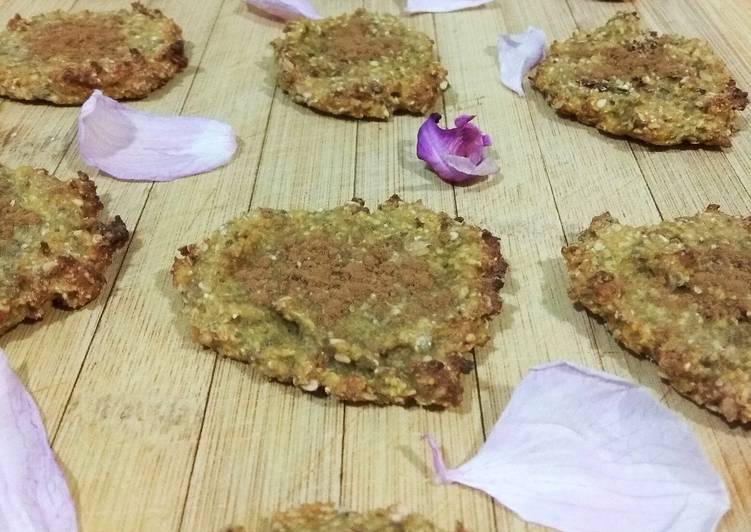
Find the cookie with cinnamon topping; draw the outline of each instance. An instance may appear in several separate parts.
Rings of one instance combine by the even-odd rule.
[[[751,219],[732,216],[720,212],[718,206],[710,206],[705,212],[651,226],[634,227],[621,224],[606,213],[595,218],[578,240],[562,250],[569,271],[571,297],[605,322],[615,338],[632,351],[648,357],[658,364],[661,374],[678,392],[733,421],[751,422]]]
[[[737,129],[737,116],[748,104],[747,93],[739,89],[724,62],[704,40],[641,30],[637,13],[620,12],[603,26],[589,31],[577,31],[570,39],[553,43],[546,58],[541,62],[532,78],[534,87],[541,92],[556,111],[611,134],[632,137],[655,145],[695,144],[729,146],[732,133]]]
[[[52,304],[74,309],[84,305],[98,296],[105,282],[104,271],[110,263],[114,252],[126,242],[129,234],[119,216],[110,221],[101,220],[99,215],[102,208],[94,183],[82,172],[78,178],[66,182],[58,179],[44,170],[27,167],[12,169],[0,165],[0,333],[27,319],[39,319]]]
[[[43,100],[59,104],[79,104],[86,100],[95,88],[116,99],[134,99],[141,98],[163,85],[187,64],[181,30],[174,22],[159,11],[134,2],[131,8],[108,12],[83,11],[72,13],[56,11],[24,19],[18,14],[8,22],[6,30],[0,33],[0,95],[19,100]]]
[[[395,196],[371,213],[359,200],[331,210],[318,211],[258,209],[225,225],[203,242],[182,248],[172,268],[173,280],[184,301],[195,341],[224,355],[253,364],[264,375],[311,392],[320,388],[341,400],[448,406],[460,404],[462,396],[461,374],[473,369],[472,349],[489,340],[488,322],[501,308],[500,290],[506,268],[497,240],[490,233],[415,203],[405,203]]]
[[[359,8],[354,13],[320,20],[301,20],[288,23],[284,30],[284,35],[272,42],[276,57],[279,86],[297,102],[327,113],[362,118],[388,119],[396,110],[423,115],[433,109],[441,91],[447,87],[446,70],[434,58],[433,41],[423,33],[407,28],[398,18],[391,15],[371,13]]]

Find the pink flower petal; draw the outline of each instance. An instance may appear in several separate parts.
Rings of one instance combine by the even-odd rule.
[[[247,4],[256,8],[274,17],[284,20],[293,20],[305,18],[310,19],[320,19],[320,16],[312,5],[305,0],[246,0]]]
[[[537,28],[529,27],[525,32],[517,34],[504,34],[499,38],[497,47],[500,66],[500,76],[502,84],[521,96],[525,95],[521,84],[526,74],[543,59],[545,50],[546,40],[545,32]]]
[[[456,482],[484,491],[528,521],[567,531],[598,532],[656,532],[661,531],[702,532],[713,530],[729,508],[729,498],[724,483],[708,462],[694,436],[683,422],[655,401],[645,389],[612,375],[566,363],[555,363],[534,368],[516,389],[507,407],[480,451],[466,463],[454,469],[445,469],[436,443],[428,438],[438,479],[445,483]]]
[[[494,0],[408,0],[406,6],[405,11],[410,14],[426,12],[447,12],[460,10],[480,6],[491,2]]]
[[[34,401],[9,365],[4,353],[0,349],[0,530],[7,531],[42,532],[74,532],[78,529],[74,504],[63,475],[48,444],[42,420]]]
[[[475,117],[467,115],[461,115],[455,119],[456,128],[442,129],[438,124],[442,116],[434,113],[423,123],[418,132],[417,139],[417,157],[426,162],[429,167],[445,181],[453,183],[467,183],[498,172],[499,168],[495,161],[485,155],[486,147],[491,145],[490,137],[469,122]]]
[[[219,121],[195,117],[174,117],[160,116],[131,109],[102,94],[100,90],[95,90],[81,108],[78,120],[78,138],[81,157],[86,163],[120,179],[131,180],[167,181],[212,170],[227,163],[236,150],[236,139],[231,127]]]
[[[470,177],[491,175],[498,172],[499,168],[496,162],[492,159],[485,159],[476,164],[472,162],[469,158],[450,154],[444,155],[444,160],[448,167],[464,175],[469,175]]]
[[[430,434],[424,434],[423,438],[429,446],[431,450],[433,465],[435,472],[435,482],[438,484],[449,484],[452,482],[448,475],[448,470],[446,467],[438,444]]]

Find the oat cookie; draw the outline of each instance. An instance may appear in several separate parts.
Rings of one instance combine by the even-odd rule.
[[[417,514],[406,514],[396,506],[362,513],[351,511],[337,511],[334,505],[330,503],[313,503],[304,505],[289,511],[277,513],[273,518],[268,532],[421,532],[440,532],[442,531],[427,519]],[[462,525],[457,524],[454,532],[466,532]]]
[[[279,86],[297,102],[327,113],[362,118],[388,119],[396,110],[423,115],[433,109],[441,91],[447,87],[446,70],[434,60],[433,41],[423,33],[409,29],[396,17],[385,14],[376,14],[359,9],[352,14],[319,20],[303,20],[287,23],[283,36],[271,42],[276,54]]]
[[[98,219],[102,206],[97,196],[94,183],[82,172],[77,179],[64,182],[44,170],[27,167],[11,169],[0,165],[0,333],[27,319],[39,319],[53,303],[68,308],[78,308],[97,297],[105,281],[104,272],[111,261],[114,251],[126,242],[128,233],[121,219],[117,217],[110,222]]]
[[[729,146],[731,134],[735,131],[738,111],[744,110],[748,102],[747,94],[738,88],[726,66],[705,41],[673,35],[664,35],[640,30],[638,14],[621,12],[603,26],[587,32],[576,31],[570,39],[553,43],[548,54],[533,75],[533,86],[543,94],[550,105],[560,113],[611,134],[627,136],[658,145],[673,145],[682,143]]]
[[[710,206],[705,212],[651,226],[637,227],[622,225],[607,214],[596,217],[578,240],[562,250],[569,271],[571,297],[604,321],[614,337],[626,347],[657,362],[662,376],[680,393],[733,421],[751,422],[751,219],[731,216],[720,212],[717,206]]]
[[[139,3],[133,3],[132,8],[109,12],[82,11],[73,13],[57,11],[35,16],[27,20],[17,15],[8,22],[6,30],[0,34],[0,95],[19,100],[44,100],[58,104],[79,104],[86,100],[94,89],[100,89],[107,95],[115,99],[132,99],[141,98],[163,85],[187,64],[180,27],[158,10],[145,7]]]
[[[472,349],[489,341],[488,320],[501,309],[500,289],[506,266],[501,256],[498,241],[492,234],[415,203],[404,203],[395,196],[372,213],[359,201],[326,211],[289,211],[258,209],[225,225],[203,242],[182,248],[172,270],[174,283],[183,298],[195,340],[221,354],[251,363],[264,375],[312,391],[320,388],[341,400],[450,406],[460,404],[462,393],[461,375],[473,369]]]

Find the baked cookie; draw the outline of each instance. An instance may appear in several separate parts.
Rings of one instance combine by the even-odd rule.
[[[163,85],[187,64],[180,27],[158,10],[147,8],[135,2],[131,8],[110,12],[83,11],[75,13],[56,11],[35,16],[27,20],[18,15],[9,21],[6,30],[0,34],[0,95],[19,100],[43,100],[58,104],[79,104],[86,100],[94,89],[99,89],[113,99],[134,99],[141,98]]]
[[[311,212],[258,209],[225,225],[203,242],[182,248],[172,270],[174,283],[183,298],[195,341],[224,355],[253,364],[263,375],[313,392],[319,388],[344,401],[452,406],[460,403],[462,396],[461,374],[473,369],[472,349],[489,341],[488,320],[501,309],[500,289],[506,268],[496,239],[490,233],[415,203],[406,203],[394,197],[371,213],[358,201],[329,210]]]
[[[98,296],[105,282],[104,273],[111,261],[113,253],[127,241],[128,233],[122,220],[117,216],[111,222],[98,219],[102,205],[97,195],[94,183],[82,172],[77,179],[65,182],[41,169],[26,167],[10,169],[0,165],[0,333],[27,319],[39,319],[53,303],[66,308],[79,308]]]
[[[417,514],[404,514],[397,506],[366,512],[338,511],[332,503],[312,503],[303,505],[292,510],[275,514],[267,532],[422,532],[440,532],[442,531],[427,519]],[[466,532],[462,525],[457,524],[454,532]],[[234,529],[234,532],[240,532],[241,529]]]
[[[614,337],[629,349],[656,362],[662,375],[680,393],[733,421],[751,422],[751,219],[732,216],[720,212],[717,206],[710,206],[705,212],[651,226],[637,227],[622,225],[607,214],[596,217],[587,231],[562,251],[569,271],[571,297],[605,322]]]
[[[736,130],[737,112],[743,110],[748,102],[747,94],[738,88],[726,66],[705,41],[673,35],[662,35],[640,29],[638,14],[621,12],[601,27],[588,32],[577,31],[567,40],[553,43],[547,56],[540,64],[532,77],[533,85],[556,111],[611,134],[631,137],[656,145],[695,144],[730,146],[730,135]]]
[[[398,18],[391,15],[370,13],[361,8],[351,14],[318,20],[301,20],[288,23],[284,30],[284,35],[272,42],[276,57],[279,86],[297,102],[323,112],[360,118],[388,119],[396,110],[424,115],[433,108],[442,90],[447,87],[446,71],[434,58],[433,41],[424,34],[407,28]]]

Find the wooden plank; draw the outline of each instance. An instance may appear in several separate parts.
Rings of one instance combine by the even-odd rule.
[[[539,103],[529,88],[527,100],[520,98],[499,84],[495,44],[500,33],[524,30],[534,14],[551,11],[548,29],[562,23],[556,18],[555,7],[539,2],[496,2],[492,8],[435,17],[442,59],[450,72],[455,99],[447,98],[448,118],[461,113],[477,114],[480,126],[495,140],[494,151],[503,169],[500,175],[483,184],[457,190],[457,202],[460,215],[491,230],[501,237],[503,253],[510,265],[507,285],[502,292],[505,304],[492,344],[478,352],[480,387],[486,431],[494,425],[515,387],[531,367],[551,360],[564,359],[595,367],[602,365],[592,342],[590,326],[585,316],[576,312],[568,300],[560,250],[565,241],[553,190],[564,188],[559,181],[566,178],[575,188],[589,186],[580,183],[572,161],[566,159],[567,145],[576,144],[591,152],[591,159],[599,158],[597,142],[577,130],[566,129],[567,124],[547,124],[552,120],[539,114]],[[499,530],[543,530],[524,522],[500,505],[495,505]],[[631,169],[628,154],[615,159],[633,175],[632,180],[638,182],[638,173]],[[448,459],[451,464],[466,460],[470,452]],[[540,138],[546,135],[556,135],[548,141]],[[475,451],[482,440],[475,442]]]
[[[693,149],[657,149],[632,142],[634,152],[662,216],[668,218],[697,212],[710,203],[717,203],[730,213],[748,213],[751,207],[751,198],[741,182],[729,155],[738,151],[738,145],[728,151]],[[747,507],[749,489],[745,480],[749,474],[744,464],[750,463],[750,448],[741,429],[730,430],[724,421],[682,398],[660,380],[653,365],[648,362],[629,358],[625,362],[630,371],[644,384],[655,390],[667,405],[689,420],[709,457],[726,480],[731,493],[733,508]],[[685,18],[691,10],[663,7],[648,3],[650,12],[640,9],[644,25],[663,33],[674,32],[690,35],[699,34]],[[617,11],[617,7],[601,3],[586,8],[580,3],[571,1],[570,6],[579,26],[585,28],[600,25]],[[724,519],[723,526],[729,530],[749,528],[748,511],[734,511]],[[623,351],[600,326],[595,325],[602,351],[618,355]],[[666,25],[664,21],[669,19],[672,24]]]
[[[736,213],[749,212],[751,196],[739,177],[737,170],[744,162],[735,160],[743,150],[742,145],[751,131],[743,131],[733,138],[734,147],[729,150],[672,148],[659,148],[636,142],[630,144],[655,200],[663,216],[670,217],[693,214],[705,208],[708,203],[719,203],[726,211]],[[692,11],[676,6],[663,6],[652,3],[637,6],[644,26],[662,33],[677,33],[694,36],[699,34],[690,18]],[[584,29],[597,27],[623,8],[611,3],[599,3],[595,6],[585,6],[579,2],[571,2],[570,6],[578,26]],[[740,136],[741,146],[737,145]]]
[[[346,406],[341,507],[366,510],[398,503],[405,510],[429,515],[440,526],[450,530],[460,520],[471,530],[495,530],[491,501],[486,497],[468,490],[452,491],[432,486],[432,476],[421,437],[423,433],[433,433],[446,445],[448,457],[454,458],[469,455],[477,441],[482,441],[482,427],[476,377],[474,373],[464,379],[465,392],[463,406],[436,412],[418,408],[363,406]],[[363,198],[372,209],[396,192],[407,201],[421,200],[425,205],[455,215],[455,205],[452,187],[443,183],[415,157],[416,132],[426,117],[395,116],[388,122],[360,122],[358,130],[356,186],[355,195]],[[428,14],[403,19],[409,26],[434,38],[433,16]],[[373,0],[366,2],[366,8],[399,15],[400,7]]]
[[[673,1],[663,5],[646,5],[642,12],[647,22],[663,32],[671,31],[690,36],[698,36],[706,39],[728,64],[742,87],[751,88],[751,66],[740,50],[747,49],[751,43],[745,32],[737,33],[738,21],[751,15],[751,6],[743,2],[713,3],[701,8],[698,3],[687,9]],[[724,421],[671,392],[666,397],[666,403],[691,419],[707,453],[715,464],[720,464],[719,468],[730,490],[732,510],[723,521],[723,528],[730,530],[743,530],[751,528],[749,496],[751,492],[748,467],[751,462],[751,446],[746,431],[739,427],[731,428]],[[698,183],[707,184],[702,191],[705,201],[710,200],[723,206],[725,210],[746,215],[751,211],[749,196],[738,189],[734,182],[741,181],[748,192],[750,183],[749,174],[751,167],[751,131],[747,113],[743,113],[741,123],[741,131],[733,137],[733,147],[721,152],[699,152],[712,162],[701,168],[691,168],[697,175],[691,188],[698,188]],[[719,164],[720,155],[725,156],[735,172],[730,172]],[[677,182],[673,190],[678,193],[681,187]],[[728,190],[729,183],[733,183],[732,189]]]
[[[298,390],[265,379],[243,364],[227,360],[219,360],[212,388],[181,529],[186,531],[219,529],[231,523],[245,526],[247,530],[257,530],[272,513],[305,502],[338,500],[341,469],[343,406],[335,401],[310,396]],[[275,93],[260,166],[251,205],[278,208],[325,208],[341,204],[351,199],[353,191],[357,122],[323,115],[295,104],[278,89]],[[274,84],[272,54],[268,43],[273,33],[255,46],[247,48],[246,61],[254,61],[264,70],[256,77],[265,79],[269,90]],[[242,18],[231,23],[247,32],[268,23],[255,14],[243,13]],[[324,16],[359,7],[360,1],[352,1],[319,6]],[[237,46],[247,47],[238,37]],[[232,39],[221,46],[232,46]]]
[[[76,132],[75,127],[78,107],[49,105],[40,102],[26,103],[3,99],[0,102],[0,139],[2,139],[2,164],[11,166],[28,165],[44,167],[51,171],[55,170],[70,145],[74,140]],[[51,0],[33,3],[22,0],[9,0],[0,4],[0,20],[3,24],[17,13],[28,19],[35,15],[53,10],[67,11],[73,9],[77,0]]]
[[[747,27],[744,23],[751,15],[751,5],[743,1],[721,2],[714,0],[706,5],[692,1],[689,9],[682,9],[682,17],[689,18],[691,24],[683,23],[677,31],[686,31],[689,35],[702,37],[710,41],[713,47],[727,63],[742,90],[751,92],[751,64],[748,59],[751,42],[747,31],[741,29]],[[739,122],[740,131],[732,138],[733,148],[724,152],[746,190],[751,192],[751,119],[747,108],[741,115]],[[663,17],[667,17],[669,6],[660,11]]]
[[[124,213],[133,236],[124,265],[82,369],[53,446],[70,475],[83,530],[152,530],[176,527],[185,496],[214,360],[195,351],[173,325],[167,273],[174,250],[199,222],[210,223],[211,204],[223,179],[216,174],[156,185],[150,206],[141,214],[150,184],[124,183],[97,175],[96,182],[110,207]],[[211,0],[200,11],[177,1],[155,3],[184,28],[185,37],[191,41],[191,66],[166,87],[132,106],[157,112],[180,113],[223,0]],[[60,169],[68,173],[81,166],[74,148],[68,154]],[[78,7],[119,8],[118,2],[79,2]],[[202,109],[205,114],[231,119],[226,110]],[[191,203],[195,197],[206,198],[204,206]],[[207,215],[200,222],[196,210]]]
[[[673,32],[692,37],[699,37],[708,41],[713,48],[726,63],[741,89],[751,92],[751,65],[748,60],[751,43],[748,32],[741,29],[747,26],[743,22],[751,16],[751,5],[743,1],[718,2],[714,0],[706,5],[694,1],[684,4],[671,0],[669,2],[656,4],[648,3],[643,6],[640,12],[647,23],[664,32]],[[746,190],[751,193],[751,121],[748,110],[740,115],[739,124],[740,130],[732,138],[733,147],[722,151]],[[718,174],[722,175],[721,169],[716,168],[705,177],[713,178]]]
[[[726,62],[743,90],[751,91],[751,43],[745,23],[751,16],[751,4],[743,1],[724,2],[712,0],[705,5],[691,0],[688,9],[682,9],[680,19],[690,19],[681,23],[679,31],[686,31],[691,35],[700,36],[708,40]],[[724,523],[727,530],[751,529],[751,486],[748,481],[751,470],[751,445],[748,438],[748,431],[738,427],[730,429],[724,421],[715,416],[707,415],[703,413],[698,422],[707,424],[713,427],[718,449],[713,450],[726,465],[727,470],[731,475],[725,477],[731,491],[733,509]],[[747,109],[741,116],[739,133],[733,137],[733,148],[724,152],[747,190],[751,190],[751,120]],[[672,21],[670,9],[675,9],[675,3],[671,2],[659,11],[664,19]],[[732,196],[724,195],[722,205],[725,210],[739,212],[731,202]],[[740,212],[747,215],[751,210],[745,202]],[[691,409],[693,415],[697,410]]]
[[[2,337],[2,344],[13,367],[22,374],[22,378],[40,406],[45,425],[50,433],[55,432],[66,403],[74,384],[80,365],[97,323],[103,304],[109,292],[115,267],[107,275],[108,283],[99,298],[77,312],[52,309],[41,322],[22,324]],[[28,165],[55,170],[75,136],[75,120],[77,108],[17,102],[3,99],[0,103],[0,147],[2,151],[1,164],[11,167]],[[51,1],[44,5],[15,0],[0,4],[0,19],[3,23],[19,12],[26,18],[50,8],[66,10],[73,6],[73,0]],[[65,179],[71,175],[60,175]]]
[[[431,486],[428,455],[418,435],[431,431],[443,444],[448,464],[458,464],[475,452],[531,365],[563,358],[639,380],[688,421],[732,491],[733,512],[722,522],[722,530],[751,530],[751,448],[745,430],[733,427],[675,394],[660,381],[653,365],[624,352],[603,329],[569,303],[560,247],[605,209],[628,223],[645,223],[693,212],[714,201],[730,212],[748,212],[751,202],[751,133],[746,112],[732,149],[721,151],[652,148],[601,135],[591,128],[558,117],[531,88],[522,100],[497,83],[496,36],[538,24],[553,38],[566,38],[576,26],[596,26],[624,4],[578,0],[563,2],[498,0],[487,7],[454,13],[405,17],[405,22],[435,37],[452,85],[445,98],[445,120],[469,112],[493,138],[502,173],[485,183],[455,190],[437,180],[414,156],[415,135],[423,117],[398,116],[388,122],[353,121],[323,116],[296,105],[275,88],[269,42],[283,26],[249,12],[241,1],[213,0],[200,6],[168,0],[153,3],[181,23],[192,46],[190,68],[136,107],[156,111],[214,116],[235,125],[241,147],[231,165],[207,175],[154,186],[95,177],[108,212],[121,214],[135,234],[114,287],[80,312],[54,312],[42,323],[21,326],[3,337],[2,345],[39,402],[51,433],[61,423],[55,445],[77,500],[83,530],[217,530],[232,522],[255,531],[272,511],[315,500],[332,500],[347,508],[365,509],[400,502],[406,509],[430,515],[445,529],[460,519],[473,530],[537,530],[478,492],[455,486]],[[250,367],[201,351],[188,339],[168,273],[174,248],[201,238],[223,222],[254,206],[320,208],[338,205],[356,194],[373,206],[395,192],[410,200],[420,199],[433,208],[457,213],[498,235],[511,268],[503,295],[505,303],[492,344],[477,352],[477,374],[466,378],[465,406],[450,411],[346,406],[261,379]],[[648,27],[707,38],[726,60],[743,88],[751,87],[751,38],[746,30],[751,4],[738,0],[669,0],[633,3]],[[0,136],[4,164],[35,163],[69,177],[84,168],[74,147],[77,108],[24,104],[0,101]],[[0,3],[0,18],[52,9],[123,7],[112,0],[24,2],[13,0]],[[362,1],[320,2],[315,4],[324,15],[350,11]],[[369,9],[399,13],[403,3],[364,0]]]
[[[748,52],[751,48],[751,39],[746,31],[741,30],[746,19],[751,16],[751,6],[746,2],[684,2],[670,0],[657,3],[651,2],[641,3],[636,6],[644,25],[664,33],[675,33],[691,37],[699,37],[709,42],[713,48],[727,64],[741,88],[747,91],[751,89],[751,66],[748,62]],[[751,123],[747,113],[742,113],[739,121],[740,131],[732,137],[733,147],[722,151],[737,180],[742,183],[746,191],[751,191]],[[595,6],[583,7],[581,2],[570,2],[579,20],[591,19],[590,25],[600,24],[619,9],[614,4],[600,3]],[[713,170],[700,173],[708,179],[721,182],[727,173],[725,168],[715,166]],[[683,159],[679,164],[689,169],[693,169],[688,157],[678,156],[674,159]],[[711,157],[716,152],[701,150]],[[685,150],[678,149],[678,154],[686,154]],[[705,181],[705,189],[711,191],[712,186],[707,186]],[[672,169],[669,163],[665,169]],[[683,186],[684,190],[692,188]]]

